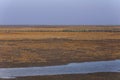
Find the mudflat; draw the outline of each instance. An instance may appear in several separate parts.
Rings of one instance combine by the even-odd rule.
[[[93,74],[89,74],[77,75],[79,74],[71,75],[63,75],[49,76],[38,76],[24,77],[13,79],[10,80],[120,80],[120,73],[95,73]],[[4,80],[5,79],[0,79],[0,80]]]

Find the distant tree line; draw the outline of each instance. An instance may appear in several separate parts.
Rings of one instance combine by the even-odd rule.
[[[12,32],[120,32],[119,28],[118,30],[116,29],[114,30],[0,30],[0,32],[9,32],[7,33]]]
[[[120,32],[120,30],[63,30],[63,32]]]

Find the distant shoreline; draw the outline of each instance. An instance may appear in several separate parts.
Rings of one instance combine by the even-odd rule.
[[[87,25],[80,25],[82,26],[76,25],[75,26],[73,25],[74,26],[70,25],[72,26],[66,25],[60,25],[62,26],[58,25],[1,25],[0,28],[0,32],[120,32],[120,26],[106,26],[102,25],[101,27],[100,25],[94,26],[96,25],[92,26],[91,24],[91,26]]]
[[[0,27],[74,27],[72,26],[77,27],[120,27],[120,25],[0,25]]]

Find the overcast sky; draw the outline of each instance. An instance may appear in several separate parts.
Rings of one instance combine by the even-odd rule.
[[[84,25],[82,24],[91,25],[120,25],[120,0],[0,0],[0,24],[7,25],[28,25],[26,24],[33,25]]]

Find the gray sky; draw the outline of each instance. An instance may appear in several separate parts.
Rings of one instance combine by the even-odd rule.
[[[11,25],[28,25],[26,24],[33,25],[84,25],[82,24],[91,25],[120,25],[120,0],[0,0],[0,24]]]

